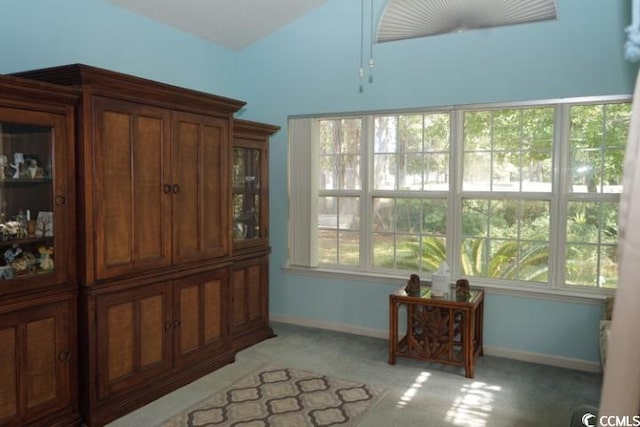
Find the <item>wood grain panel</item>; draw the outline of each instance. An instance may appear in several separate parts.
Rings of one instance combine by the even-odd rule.
[[[212,280],[205,283],[203,291],[204,319],[204,343],[210,343],[220,339],[222,332],[222,282],[219,280]]]
[[[134,341],[135,337],[134,318],[134,307],[133,303],[125,303],[109,307],[107,314],[108,332],[107,340],[108,380],[112,381],[116,379],[133,373],[135,364],[134,360]]]
[[[104,111],[102,118],[103,122],[102,133],[102,158],[103,166],[102,173],[104,181],[101,190],[101,203],[103,212],[104,242],[104,251],[107,265],[132,262],[132,198],[133,194],[131,161],[133,149],[132,144],[132,114],[110,111]]]
[[[195,285],[186,287],[180,289],[180,352],[183,354],[196,349],[200,347],[200,295],[199,286]]]
[[[165,141],[163,118],[139,116],[136,120],[134,162],[134,219],[133,226],[135,230],[135,255],[137,260],[143,260],[164,257],[163,249],[167,246],[162,243],[165,239],[170,239],[170,231],[163,222],[163,217],[170,212],[163,213],[169,195],[160,191],[165,183],[163,177],[164,166],[163,157]]]
[[[57,355],[56,340],[56,321],[54,317],[51,317],[27,323],[26,328],[26,332],[27,400],[26,404],[27,408],[32,408],[44,402],[54,401],[57,397],[58,387],[56,373],[56,360]]]
[[[181,119],[175,127],[176,131],[174,136],[177,140],[174,146],[174,163],[173,167],[175,183],[180,186],[179,194],[174,194],[174,227],[176,231],[174,235],[174,250],[178,257],[190,257],[198,254],[201,248],[200,231],[199,226],[202,214],[198,201],[198,195],[201,190],[201,183],[198,179],[199,169],[204,164],[199,157],[199,147],[200,143],[199,124]]]
[[[264,299],[262,292],[261,280],[262,272],[262,264],[253,265],[248,268],[247,275],[248,284],[247,289],[248,320],[255,320],[262,317],[262,306]]]
[[[164,321],[165,309],[163,305],[163,295],[156,295],[151,297],[140,299],[140,306],[140,367],[143,368],[163,361],[164,338]]]
[[[10,327],[0,330],[0,410],[0,420],[2,420],[17,415],[18,410],[17,403],[18,384],[17,377],[17,332],[17,327]]]
[[[223,233],[226,229],[225,225],[227,208],[225,210],[227,193],[223,179],[226,175],[226,166],[228,162],[225,150],[223,128],[219,125],[207,123],[202,126],[202,140],[201,155],[204,166],[202,170],[202,184],[203,192],[202,197],[204,201],[202,205],[203,213],[202,219],[203,239],[203,245],[207,248],[219,248],[223,241]]]
[[[246,296],[245,285],[245,270],[243,269],[233,270],[232,277],[232,316],[233,326],[238,326],[243,324],[246,318],[245,307],[246,305],[245,300]]]

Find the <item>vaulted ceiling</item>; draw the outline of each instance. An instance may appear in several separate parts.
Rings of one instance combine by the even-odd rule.
[[[230,49],[239,50],[262,38],[321,5],[328,0],[169,0],[107,0],[112,3],[155,20],[180,29]]]

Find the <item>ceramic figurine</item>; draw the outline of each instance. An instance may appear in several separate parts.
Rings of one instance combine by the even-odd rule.
[[[418,275],[416,274],[411,274],[409,279],[405,288],[407,295],[412,296],[420,296],[420,279]]]

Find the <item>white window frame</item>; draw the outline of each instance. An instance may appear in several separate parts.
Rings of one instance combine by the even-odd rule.
[[[394,197],[419,197],[423,194],[430,197],[447,197],[449,208],[447,218],[447,259],[458,260],[460,256],[461,229],[453,226],[461,223],[461,200],[470,193],[462,191],[462,118],[464,111],[471,111],[512,108],[555,107],[554,126],[552,192],[544,197],[551,199],[550,253],[565,254],[566,204],[572,200],[620,201],[621,194],[568,193],[570,174],[561,172],[569,167],[569,146],[557,141],[568,141],[570,121],[569,114],[571,106],[577,104],[598,104],[631,102],[631,95],[615,95],[518,102],[452,106],[431,108],[289,117],[289,158],[288,173],[289,205],[289,241],[287,262],[283,267],[285,271],[336,279],[355,278],[367,281],[397,284],[401,280],[406,280],[405,274],[397,271],[377,270],[373,268],[371,244],[372,199],[392,193]],[[330,190],[333,196],[360,196],[360,265],[356,268],[318,265],[317,216],[317,197],[325,193],[318,188],[318,120],[362,117],[361,159],[367,159],[361,166],[362,185],[360,190]],[[386,115],[424,114],[430,113],[451,113],[450,191],[446,192],[433,192],[374,190],[372,168],[374,154],[372,144],[374,116]],[[493,278],[469,277],[472,284],[497,290],[502,293],[518,295],[527,294],[549,295],[553,298],[559,297],[598,298],[611,294],[614,290],[601,288],[565,284],[563,270],[558,256],[552,256],[550,262],[550,276],[548,285],[529,282],[497,283]],[[457,261],[452,263],[451,280],[461,278]],[[520,193],[519,199],[526,198],[541,200],[540,193]],[[509,194],[493,193],[494,198]],[[423,280],[431,279],[426,275]]]

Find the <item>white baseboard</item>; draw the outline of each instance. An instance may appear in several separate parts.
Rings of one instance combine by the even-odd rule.
[[[484,354],[493,356],[546,365],[589,372],[603,372],[600,363],[579,359],[570,358],[558,356],[484,345]],[[270,315],[271,321],[347,333],[383,339],[388,339],[388,330],[359,327],[355,326],[336,323],[289,316]]]
[[[589,372],[602,372],[602,368],[600,363],[591,361],[539,353],[530,352],[505,348],[488,346],[484,346],[484,354],[494,356],[507,358],[522,361],[559,367]]]

